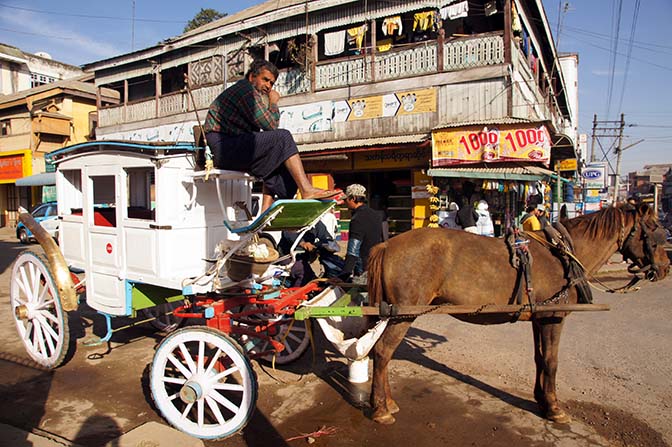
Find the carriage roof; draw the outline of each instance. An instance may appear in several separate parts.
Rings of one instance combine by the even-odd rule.
[[[130,155],[143,155],[155,158],[160,158],[180,154],[187,154],[192,153],[199,148],[192,143],[188,142],[145,142],[118,140],[99,140],[76,144],[51,152],[45,156],[46,160],[51,163],[58,164],[71,156],[97,154],[104,152],[126,152]]]

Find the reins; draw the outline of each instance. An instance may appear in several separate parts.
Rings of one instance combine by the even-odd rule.
[[[581,269],[587,277],[587,281],[589,285],[599,291],[607,293],[628,293],[638,291],[639,287],[635,288],[634,285],[643,278],[636,275],[625,285],[617,288],[610,287],[603,282],[594,275],[588,272],[586,268],[571,250],[567,250],[563,245],[559,243],[553,244],[545,238],[531,232],[525,232],[525,235],[533,239],[550,249],[558,250],[563,254],[571,258]],[[617,243],[620,252],[636,231],[637,227],[637,223],[636,218],[633,227],[627,237],[625,237],[625,224],[623,214],[619,214],[621,227]],[[593,283],[593,281],[601,285],[603,288],[599,287]]]

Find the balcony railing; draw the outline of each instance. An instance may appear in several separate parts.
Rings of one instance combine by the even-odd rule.
[[[444,71],[453,71],[477,67],[504,63],[504,42],[502,36],[496,35],[490,36],[471,38],[465,38],[445,43],[444,48]]]
[[[436,41],[428,42],[408,48],[346,59],[318,62],[315,66],[315,90],[322,90],[377,81],[396,79],[438,72],[439,51],[443,51],[443,71],[454,71],[504,63],[504,43],[502,34],[471,36],[448,41],[440,48]],[[195,108],[199,110],[206,109],[223,88],[219,83],[192,90],[195,104],[193,105],[185,92],[172,93],[158,98],[158,118],[186,112]],[[154,98],[150,100],[100,109],[99,117],[100,126],[108,126],[154,118],[157,118],[157,108]],[[274,88],[283,96],[311,92],[311,80],[302,69],[281,70]]]
[[[385,80],[420,75],[437,71],[437,44],[435,42],[413,48],[399,51],[391,51],[388,53],[377,54],[375,57],[376,80]]]

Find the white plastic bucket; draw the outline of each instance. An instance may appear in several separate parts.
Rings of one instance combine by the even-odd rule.
[[[364,383],[368,382],[369,378],[368,370],[369,360],[368,356],[362,359],[358,360],[350,361],[349,366],[349,373],[348,378],[349,382],[354,383]]]

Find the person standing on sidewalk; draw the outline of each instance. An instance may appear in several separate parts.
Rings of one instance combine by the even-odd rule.
[[[252,64],[245,77],[221,93],[210,106],[204,124],[207,142],[212,152],[215,168],[244,171],[263,180],[263,192],[262,211],[268,209],[275,199],[292,199],[299,189],[302,199],[325,199],[340,194],[336,191],[324,190],[314,187],[306,176],[296,143],[288,130],[278,128],[280,115],[278,104],[280,96],[273,88],[279,72],[276,66],[268,61],[257,59]]]
[[[368,266],[368,259],[371,248],[382,241],[382,222],[380,214],[366,205],[366,188],[359,184],[350,184],[345,191],[345,204],[352,213],[350,222],[347,248],[344,267],[339,275],[340,279],[346,281],[352,277],[353,282],[366,283],[366,270]]]

